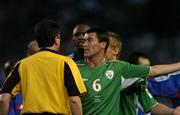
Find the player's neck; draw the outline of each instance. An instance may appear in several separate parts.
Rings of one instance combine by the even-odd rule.
[[[118,60],[116,56],[113,56],[111,60]]]
[[[77,55],[79,59],[84,59],[84,49],[80,48],[78,49],[77,50]]]
[[[53,47],[45,47],[48,49],[54,50],[55,51],[59,51],[59,47],[51,46]]]
[[[96,56],[87,58],[86,61],[89,66],[94,67],[95,67],[99,65],[105,60],[105,56],[103,55],[99,56]]]

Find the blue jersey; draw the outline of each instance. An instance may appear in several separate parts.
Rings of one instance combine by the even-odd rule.
[[[76,62],[80,60],[78,57],[77,52],[75,51],[68,56],[71,58]]]
[[[154,78],[149,79],[148,82],[148,86],[152,95],[155,96],[160,97],[175,98],[177,97],[179,92],[180,92],[180,71],[176,72],[175,72],[165,75]]]
[[[9,106],[9,110],[8,115],[20,115],[21,110],[23,106],[22,103],[22,95],[23,94],[19,93],[15,96],[17,97],[11,98]]]
[[[180,71],[178,71],[176,72],[170,73],[166,75],[158,76],[160,77],[152,78],[148,79],[148,86],[150,90],[150,93],[154,96],[158,97],[162,97],[171,98],[172,100],[173,105],[169,105],[169,106],[174,107],[176,107],[180,105],[180,98],[179,93],[180,95]],[[140,110],[138,110],[138,115],[146,115]]]

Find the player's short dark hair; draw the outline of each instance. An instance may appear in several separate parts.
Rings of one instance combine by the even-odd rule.
[[[106,42],[107,43],[105,49],[105,53],[107,49],[109,44],[109,35],[107,30],[100,28],[92,28],[88,30],[87,29],[86,33],[91,33],[95,32],[100,43],[101,42]]]
[[[59,34],[59,25],[55,22],[51,20],[44,20],[40,21],[40,22],[36,24],[35,29],[35,37],[38,43],[38,45],[40,48],[43,47],[48,47],[52,46],[55,40],[56,35]]]

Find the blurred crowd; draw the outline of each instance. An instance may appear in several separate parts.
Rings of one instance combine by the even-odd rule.
[[[51,1],[47,0],[35,0],[25,1],[21,0],[17,1],[11,0],[1,0],[0,3],[0,52],[0,66],[8,59],[12,57],[18,57],[25,55],[26,51],[25,50],[27,43],[33,39],[33,28],[35,24],[40,20],[44,18],[52,19],[56,21],[60,24],[61,30],[63,30],[62,36],[63,40],[63,49],[62,53],[69,54],[73,49],[71,41],[72,31],[73,27],[78,23],[86,23],[90,25],[96,25],[102,27],[107,28],[120,34],[124,43],[127,43],[122,47],[125,49],[122,53],[125,55],[129,54],[129,53],[140,49],[147,53],[151,58],[154,63],[176,62],[180,55],[180,51],[179,40],[180,35],[179,31],[180,19],[180,10],[177,6],[180,4],[178,0],[174,0],[170,2],[161,0],[120,0],[115,2],[108,0],[105,1],[101,0],[92,0],[88,1],[82,0],[77,1],[73,0],[55,0]]]

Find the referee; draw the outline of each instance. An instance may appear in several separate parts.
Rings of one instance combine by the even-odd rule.
[[[22,92],[23,102],[23,108],[21,112],[22,115],[39,115],[37,114],[44,115],[82,115],[82,107],[81,103],[80,96],[86,94],[86,89],[84,84],[80,73],[74,61],[68,57],[60,55],[58,52],[60,48],[60,38],[59,27],[57,23],[53,21],[49,20],[43,20],[36,25],[35,30],[36,39],[41,50],[37,53],[21,60],[16,64],[13,70],[5,81],[1,90],[2,96],[2,100],[1,102],[2,106],[1,115],[6,115],[8,111],[8,105],[3,103],[4,98],[10,98],[13,88],[18,84],[20,84],[19,90]]]

